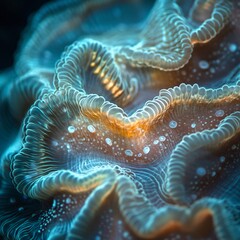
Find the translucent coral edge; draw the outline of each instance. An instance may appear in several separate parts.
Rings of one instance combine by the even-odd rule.
[[[193,44],[202,43],[208,42],[209,41],[215,37],[224,27],[228,22],[230,18],[231,12],[233,6],[230,0],[217,0],[214,6],[214,8],[210,18],[206,20],[197,28],[191,31],[191,40]]]
[[[177,70],[184,66],[189,61],[193,49],[191,41],[190,36],[189,28],[186,26],[184,17],[180,16],[180,10],[177,4],[173,3],[176,1],[165,1],[162,3],[161,1],[157,1],[150,15],[150,19],[156,17],[155,15],[160,15],[160,12],[164,12],[164,15],[160,17],[161,21],[158,25],[157,31],[161,31],[161,26],[165,30],[164,26],[171,26],[166,30],[171,32],[172,34],[170,39],[167,39],[170,43],[168,47],[170,48],[171,43],[171,50],[166,53],[166,51],[161,51],[161,48],[158,48],[161,43],[162,39],[157,40],[158,44],[153,46],[140,49],[138,45],[132,47],[128,46],[123,47],[115,49],[117,60],[120,62],[125,62],[136,67],[149,67],[159,69],[165,71]],[[148,35],[147,30],[146,33],[142,36],[148,44],[154,39],[156,41],[152,35]],[[146,26],[145,29],[152,26]],[[146,22],[151,25],[151,20],[150,23]]]
[[[109,196],[110,192],[115,192],[118,198],[118,207],[125,221],[131,230],[139,237],[148,239],[157,237],[164,236],[171,230],[174,228],[177,232],[179,231],[191,234],[198,230],[199,222],[210,217],[213,219],[213,227],[219,240],[230,239],[237,239],[235,234],[236,230],[233,224],[231,224],[231,217],[225,208],[222,201],[211,198],[205,198],[197,201],[189,207],[177,206],[170,205],[160,208],[155,208],[145,197],[138,193],[136,186],[130,179],[124,176],[120,176],[116,178],[114,185],[109,184],[103,185],[101,189],[96,190],[96,194],[92,194],[86,204],[73,221],[72,227],[67,237],[68,240],[78,240],[86,237],[86,233],[87,225],[90,224],[95,213],[95,205],[99,206],[99,202],[101,202]]]
[[[222,201],[211,198],[204,198],[195,202],[194,204],[188,207],[170,205],[158,209],[152,206],[145,197],[138,194],[135,186],[129,179],[122,177],[118,182],[116,189],[119,199],[119,207],[126,221],[137,236],[148,238],[151,238],[165,235],[168,231],[168,230],[173,228],[177,231],[181,231],[191,233],[197,231],[198,225],[198,218],[212,216],[215,232],[219,239],[237,239],[235,233],[237,229],[231,223],[231,217],[225,208]]]
[[[66,86],[71,86],[75,88],[80,91],[85,92],[87,86],[91,80],[88,79],[84,76],[86,71],[90,71],[95,77],[97,81],[94,84],[101,86],[107,91],[116,102],[122,105],[128,104],[136,95],[138,91],[138,83],[127,76],[123,79],[120,70],[118,66],[115,62],[112,54],[107,48],[107,46],[105,46],[99,42],[90,39],[86,39],[80,42],[76,42],[69,46],[63,54],[61,58],[58,62],[56,66],[56,72],[54,78],[54,84],[56,89]]]
[[[66,30],[66,24],[67,20],[69,25],[80,16],[85,14],[83,12],[92,11],[98,7],[102,7],[115,1],[113,0],[106,0],[102,1],[96,0],[92,0],[88,1],[84,4],[79,4],[79,1],[73,0],[69,0],[64,3],[62,2],[56,1],[42,8],[42,9],[39,13],[35,15],[31,23],[24,33],[20,44],[19,45],[19,49],[16,55],[16,70],[19,75],[22,75],[30,71],[39,67],[39,63],[37,59],[39,54],[43,51],[44,47],[55,38],[62,31],[61,26],[65,26]],[[47,36],[47,38],[43,40],[43,35]],[[59,27],[58,27],[60,22],[63,24]]]

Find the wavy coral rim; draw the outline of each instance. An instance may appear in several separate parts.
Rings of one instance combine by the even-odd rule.
[[[29,111],[24,123],[23,130],[23,141],[22,148],[12,162],[12,167],[13,173],[12,177],[15,184],[19,191],[22,192],[24,186],[28,181],[24,180],[25,175],[19,173],[18,168],[22,168],[22,156],[30,156],[24,160],[24,166],[27,167],[26,171],[30,170],[29,164],[38,156],[42,156],[42,149],[40,152],[39,148],[33,148],[34,144],[44,149],[45,149],[45,145],[42,141],[49,130],[47,124],[52,122],[50,114],[64,102],[76,113],[92,118],[98,118],[103,117],[113,128],[122,129],[132,128],[134,125],[138,127],[140,122],[145,126],[146,124],[150,126],[155,119],[166,112],[170,105],[181,98],[183,101],[192,99],[202,101],[212,101],[232,95],[238,97],[240,86],[238,85],[230,87],[226,86],[215,90],[210,89],[200,88],[195,84],[193,86],[184,84],[179,85],[181,86],[159,91],[159,95],[152,100],[146,102],[144,106],[131,115],[129,116],[119,107],[105,100],[104,98],[97,95],[85,95],[78,91],[73,89],[70,87],[59,90],[52,94],[45,95],[42,100],[38,100]]]

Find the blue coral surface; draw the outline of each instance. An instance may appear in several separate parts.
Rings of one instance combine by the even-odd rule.
[[[240,240],[240,17],[240,2],[236,0],[64,0],[51,2],[34,15],[24,33],[17,52],[14,66],[0,75],[0,238],[7,240],[135,240],[139,239],[174,240]]]

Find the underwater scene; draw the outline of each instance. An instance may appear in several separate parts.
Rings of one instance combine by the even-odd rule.
[[[19,43],[12,66],[0,72],[0,240],[136,240],[140,239],[161,240],[240,240],[240,1],[236,0],[59,0],[46,3],[30,18]]]

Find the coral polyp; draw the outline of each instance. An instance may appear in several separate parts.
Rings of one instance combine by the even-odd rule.
[[[193,1],[175,0],[132,0],[128,1],[106,0],[74,1],[76,0],[52,2],[41,9],[29,23],[17,53],[14,67],[0,75],[0,106],[1,112],[0,131],[1,135],[0,150],[0,236],[4,239],[64,239],[68,240],[89,239],[99,240],[124,239],[171,239],[238,240],[240,235],[240,192],[239,183],[240,159],[239,155],[240,125],[240,85],[239,64],[240,4],[233,0],[197,0]]]

